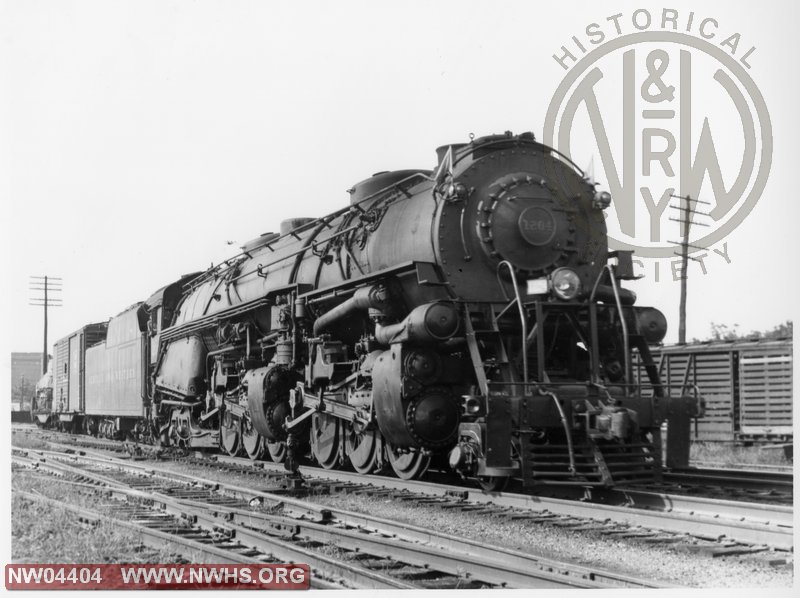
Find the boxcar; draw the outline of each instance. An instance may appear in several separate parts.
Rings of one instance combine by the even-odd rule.
[[[86,325],[56,342],[53,351],[53,384],[52,417],[64,427],[70,427],[80,422],[85,408],[85,356],[87,348],[106,338],[107,322]]]
[[[693,440],[747,443],[791,443],[793,436],[792,420],[793,412],[793,352],[791,339],[775,340],[707,342],[663,347],[653,350],[664,381],[673,387],[698,388],[705,401],[705,415],[695,421]]]

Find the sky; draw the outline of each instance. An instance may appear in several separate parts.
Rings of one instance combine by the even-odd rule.
[[[618,36],[610,16],[618,14],[622,34],[633,32],[636,3],[613,1],[538,4],[533,2],[417,2],[97,1],[7,0],[0,3],[0,189],[4,227],[3,352],[42,350],[42,309],[29,306],[29,276],[57,276],[63,278],[62,307],[50,311],[49,345],[86,323],[105,320],[185,273],[202,269],[235,253],[239,244],[277,227],[284,218],[324,215],[346,204],[352,184],[380,170],[434,167],[435,147],[490,133],[533,131],[541,140],[550,101],[569,72],[553,58],[566,48],[581,57],[573,37],[591,49],[585,26],[595,21],[610,42]],[[800,216],[796,194],[797,79],[786,58],[797,56],[792,27],[799,9],[768,1],[755,13],[750,2],[728,2],[724,9],[672,1],[679,25],[699,40],[698,24],[705,18],[715,46],[735,32],[741,36],[735,62],[752,46],[745,71],[764,98],[773,131],[772,165],[758,203],[734,230],[709,250],[703,264],[690,263],[687,337],[707,338],[711,321],[750,330],[765,330],[793,317],[795,298],[794,240]],[[691,103],[694,147],[707,116],[726,187],[732,186],[744,149],[742,120],[712,77],[716,62],[695,51]],[[642,258],[636,270],[645,277],[627,285],[638,293],[639,304],[659,307],[669,319],[668,342],[677,340],[679,285],[673,278],[669,259]],[[621,53],[597,61],[606,76],[597,88],[615,161],[622,163]],[[578,107],[571,131],[571,153],[581,168],[592,162],[599,190],[611,187],[586,107]],[[648,183],[656,197],[674,181],[655,163]],[[636,92],[648,73],[648,46],[638,48]],[[710,200],[715,194],[707,175],[699,196]],[[662,7],[652,6],[652,29],[657,31]],[[647,234],[647,219],[637,219],[637,235]],[[635,150],[635,167],[641,172],[642,153]],[[682,82],[677,95],[690,95]],[[636,116],[637,131],[647,124]],[[616,215],[610,208],[610,231]]]

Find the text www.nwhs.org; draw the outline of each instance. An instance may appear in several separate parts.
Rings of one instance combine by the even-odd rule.
[[[67,590],[96,589],[100,590],[121,589],[254,589],[297,590],[309,589],[310,584],[310,571],[308,565],[300,564],[229,565],[225,564],[183,565],[159,564],[150,565],[114,564],[61,565],[51,564],[37,564],[17,565],[11,564],[6,566],[5,584],[7,589]]]

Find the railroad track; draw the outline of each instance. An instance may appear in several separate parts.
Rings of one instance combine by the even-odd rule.
[[[734,496],[738,499],[754,501],[770,501],[791,506],[793,502],[793,471],[754,470],[692,467],[680,469],[674,469],[664,474],[664,481],[668,487],[680,486],[688,492],[699,492],[707,495],[713,493],[719,496]]]
[[[765,547],[787,550],[793,550],[793,509],[785,506],[711,499],[632,489],[593,490],[591,497],[563,498],[508,492],[488,494],[479,490],[431,482],[401,480],[392,477],[372,475],[366,483],[363,477],[355,473],[302,466],[299,472],[311,482],[310,493],[328,486],[334,491],[385,493],[402,500],[404,492],[408,500],[423,501],[446,508],[481,511],[511,518],[537,520],[559,526],[584,530],[597,529],[602,533],[622,537],[640,537],[655,542],[674,543],[687,535],[704,542],[708,552],[715,555],[745,553]],[[270,462],[254,464],[245,458],[218,456],[207,464],[228,463],[244,469],[260,468],[274,476],[286,475],[281,466]],[[599,520],[605,527],[596,527]],[[204,463],[196,458],[192,463]]]
[[[388,477],[371,476],[367,483],[363,477],[352,473],[301,466],[305,484],[290,490],[296,495],[345,492],[388,496],[394,499],[424,503],[446,509],[451,508],[516,519],[526,519],[538,523],[583,531],[595,530],[604,535],[636,539],[647,543],[663,542],[688,551],[704,551],[715,556],[763,551],[769,547],[785,551],[793,549],[793,525],[791,508],[778,506],[706,499],[631,489],[619,489],[593,492],[591,501],[510,493],[488,494],[459,486],[451,486],[429,482],[410,482]],[[278,464],[224,456],[186,460],[190,463],[215,468],[223,465],[232,472],[263,477],[275,488],[286,482],[286,472]]]
[[[175,553],[191,557],[193,562],[212,563],[259,564],[279,562],[270,555],[262,554],[243,544],[230,540],[224,541],[208,532],[189,527],[177,517],[160,513],[152,508],[141,506],[117,507],[118,517],[105,515],[93,510],[72,505],[66,505],[60,501],[29,492],[13,490],[13,494],[32,502],[48,504],[53,507],[67,510],[84,523],[98,523],[104,520],[113,521],[113,525],[135,532],[143,545],[157,550],[167,547]],[[338,583],[319,578],[311,579],[311,589],[340,589],[345,586]]]
[[[626,488],[626,495],[618,495],[620,504],[629,504],[633,493],[649,492],[667,496],[670,504],[684,504],[687,500],[677,500],[678,496],[685,495],[701,498],[751,503],[764,503],[788,506],[793,505],[793,476],[791,468],[768,468],[752,470],[705,467],[691,467],[664,472],[663,482]],[[186,451],[163,449],[128,442],[122,443],[52,431],[45,432],[29,427],[19,427],[26,432],[37,434],[46,441],[52,439],[61,444],[66,443],[80,448],[110,451],[119,454],[128,454],[132,456],[167,458],[185,458]],[[513,482],[510,486],[518,493],[586,501],[585,490],[579,487],[546,487],[532,491],[523,488],[520,483]],[[221,462],[251,464],[250,460],[217,455],[216,459]],[[449,486],[460,485],[455,483],[452,475],[434,476],[436,481]],[[333,472],[309,465],[304,471],[332,476]],[[273,468],[282,473],[282,467],[266,462],[258,462],[255,467]],[[608,492],[592,491],[595,495],[602,496],[602,502],[614,502]],[[342,472],[349,484],[354,478],[346,472]],[[380,480],[385,484],[385,480],[379,476],[369,476]]]
[[[193,551],[210,545],[218,562],[227,553],[226,562],[264,562],[265,558],[309,564],[322,583],[374,588],[421,588],[506,587],[529,588],[582,587],[605,588],[634,587],[664,587],[656,583],[570,563],[535,557],[524,553],[438,533],[419,527],[326,507],[273,492],[231,485],[111,458],[24,449],[16,449],[11,460],[19,466],[50,473],[117,499],[124,514],[135,519],[134,524],[156,532],[157,539],[174,543],[189,540]],[[318,548],[334,546],[340,554],[336,559]],[[229,560],[246,558],[258,561]]]
[[[354,492],[370,494],[386,494],[394,498],[465,510],[473,510],[518,519],[526,518],[559,526],[585,530],[596,528],[602,533],[623,537],[635,537],[672,543],[687,535],[704,542],[708,552],[717,555],[754,551],[765,547],[793,550],[793,510],[787,506],[713,499],[631,488],[601,490],[593,489],[590,497],[567,488],[555,490],[562,497],[510,492],[488,494],[477,489],[434,482],[401,480],[393,477],[373,475],[366,482],[363,476],[355,473],[301,465],[300,472],[306,480],[306,492]],[[269,462],[253,462],[246,458],[216,456],[186,459],[189,463],[211,467],[223,463],[242,473],[261,473],[278,485],[286,474],[281,465]],[[608,529],[597,528],[597,520],[607,525]]]
[[[738,471],[743,470],[755,472],[776,473],[784,473],[791,474],[793,470],[793,465],[742,463],[725,463],[717,461],[692,460],[690,468],[716,470],[731,470]]]
[[[53,430],[46,430],[31,426],[13,425],[12,432],[21,433],[45,442],[50,442],[73,446],[77,448],[82,448],[98,450],[103,450],[120,454],[132,454],[150,449],[155,453],[155,447],[127,442],[107,440],[84,435],[79,435]]]

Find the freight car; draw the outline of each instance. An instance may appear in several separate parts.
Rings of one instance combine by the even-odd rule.
[[[693,425],[692,440],[706,442],[723,442],[744,444],[761,443],[789,444],[793,442],[793,354],[792,339],[756,340],[718,341],[668,346],[652,350],[662,379],[669,382],[675,387],[697,387],[705,399],[705,414]]]
[[[85,357],[86,349],[105,338],[107,323],[90,323],[54,343],[52,367],[53,383],[52,409],[50,417],[58,427],[71,430],[80,428],[85,405],[85,372],[86,366]],[[39,414],[40,422],[43,415]]]
[[[622,480],[657,478],[661,465],[661,424],[668,419],[668,464],[684,464],[688,454],[689,421],[697,412],[697,396],[674,393],[660,378],[647,346],[663,339],[667,320],[654,308],[635,306],[635,294],[620,285],[633,277],[631,252],[609,252],[603,212],[611,202],[570,160],[526,134],[505,133],[438,148],[435,169],[382,172],[353,186],[349,205],[325,217],[286,220],[278,233],[267,233],[242,246],[242,252],[203,273],[177,281],[111,321],[105,343],[86,352],[91,374],[85,421],[90,431],[135,437],[193,449],[215,449],[283,462],[292,471],[304,455],[326,468],[350,467],[363,474],[392,469],[400,478],[418,478],[431,466],[450,469],[492,491],[502,487],[510,477],[521,477],[526,484],[612,485]],[[647,379],[634,379],[634,359],[644,363]]]
[[[40,425],[55,424],[62,428],[110,438],[135,438],[141,440],[149,439],[151,376],[157,356],[159,337],[162,330],[172,319],[184,285],[199,273],[186,275],[155,292],[145,301],[131,306],[107,322],[88,325],[56,342],[54,346],[54,381],[51,388],[42,388],[34,416]]]

